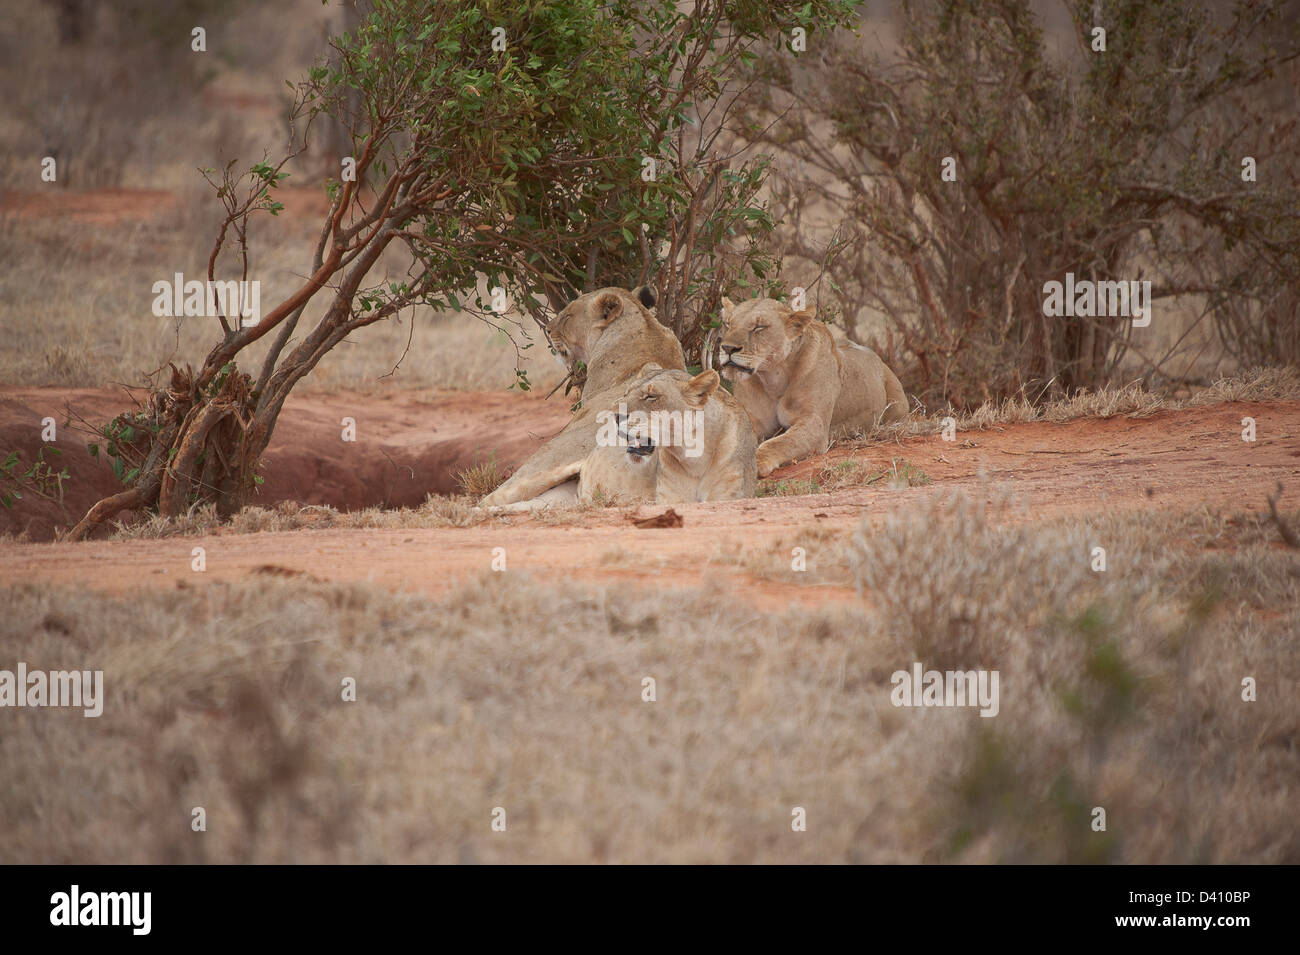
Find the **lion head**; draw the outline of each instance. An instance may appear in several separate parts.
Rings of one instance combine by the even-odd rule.
[[[736,306],[729,299],[723,298],[724,333],[721,342],[722,361],[720,368],[722,376],[732,381],[742,380],[768,367],[783,365],[795,344],[813,318],[809,313],[792,309],[786,304],[767,298],[750,300]]]
[[[695,375],[679,370],[665,370],[652,367],[626,390],[621,403],[629,456],[638,457],[651,455],[661,446],[682,450],[676,453],[689,457],[699,457],[703,450],[702,417],[701,413],[721,384],[718,374],[711,370]]]
[[[570,382],[580,387],[581,399],[569,424],[528,458],[503,485],[482,500],[483,506],[505,506],[537,497],[560,481],[568,481],[596,445],[597,417],[613,408],[630,383],[638,378],[644,366],[653,364],[661,368],[686,368],[681,346],[673,332],[659,322],[652,310],[654,298],[648,289],[634,292],[612,287],[586,293],[565,307],[545,329],[562,361],[569,366]]]
[[[566,306],[549,325],[547,329],[552,342],[563,361],[572,367],[577,362],[591,365],[593,356],[599,353],[601,339],[619,324],[637,325],[657,321],[651,311],[655,304],[654,296],[650,289],[644,288],[632,292],[616,287],[609,287],[582,295]]]

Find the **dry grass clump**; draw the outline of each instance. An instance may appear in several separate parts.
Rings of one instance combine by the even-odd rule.
[[[1108,386],[1095,391],[1082,391],[1074,395],[1040,404],[1033,403],[1026,396],[985,403],[971,412],[957,417],[958,429],[963,430],[981,430],[1000,425],[1038,421],[1062,422],[1081,418],[1118,416],[1146,417],[1170,406],[1162,395],[1145,390],[1140,381],[1121,386]]]
[[[1083,391],[1071,397],[1047,403],[1042,410],[1042,421],[1061,422],[1082,418],[1098,417],[1105,418],[1122,415],[1133,418],[1147,417],[1168,407],[1168,401],[1164,396],[1145,390],[1138,381],[1124,386],[1103,388],[1097,391]]]
[[[1000,400],[990,400],[969,411],[957,413],[950,409],[927,416],[916,414],[902,422],[879,425],[867,433],[851,435],[846,439],[850,447],[889,439],[898,440],[909,437],[930,435],[942,431],[946,419],[951,417],[960,431],[983,430],[1007,425],[1040,421],[1062,422],[1079,418],[1123,415],[1143,417],[1164,409],[1182,406],[1158,394],[1145,390],[1140,381],[1121,386],[1107,386],[1096,391],[1084,391],[1072,396],[1038,404],[1025,394]]]
[[[476,500],[480,499],[498,488],[508,478],[508,471],[498,463],[493,455],[488,460],[479,462],[472,466],[457,473],[456,480],[463,494]]]
[[[616,501],[606,499],[600,494],[592,502],[572,501],[557,502],[525,512],[539,523],[549,526],[577,526],[585,524],[588,516],[595,512],[610,510],[630,516],[638,507],[655,505],[624,505]]]
[[[1285,819],[1286,783],[1300,768],[1300,757],[1288,742],[1300,729],[1300,714],[1283,691],[1300,673],[1290,639],[1300,623],[1300,555],[1280,550],[1255,522],[1198,513],[1101,514],[1034,525],[1019,521],[994,523],[987,506],[959,497],[946,505],[935,503],[859,531],[849,563],[895,647],[896,668],[995,669],[1001,674],[1001,710],[996,718],[974,720],[963,745],[932,783],[940,796],[928,815],[937,836],[929,858],[1005,862],[1210,862],[1300,859],[1300,837]],[[1243,678],[1257,680],[1258,701],[1243,702]],[[1093,547],[1106,548],[1106,571],[1093,570]],[[1091,828],[1098,806],[1108,813],[1105,832]]]
[[[810,495],[820,493],[822,489],[815,480],[780,478],[778,479],[762,479],[758,481],[756,489],[756,496],[760,498]]]
[[[520,517],[530,517],[543,524],[555,526],[581,525],[593,511],[617,510],[630,514],[636,508],[598,499],[590,503],[553,503],[530,512],[493,512],[477,507],[478,496],[469,494],[451,495],[428,494],[423,504],[416,508],[394,508],[372,507],[344,513],[326,505],[303,505],[295,501],[282,501],[271,507],[247,506],[223,523],[212,504],[197,506],[184,516],[168,519],[155,514],[131,522],[115,521],[112,539],[154,539],[190,535],[237,534],[291,531],[316,528],[355,529],[472,527],[489,521],[507,525]]]
[[[866,460],[848,459],[823,468],[816,481],[824,490],[829,491],[850,487],[868,486],[885,479],[885,472],[874,469]]]
[[[283,501],[270,508],[251,506],[242,509],[225,522],[220,520],[212,503],[195,507],[186,515],[170,519],[155,515],[130,523],[115,521],[113,539],[152,539],[188,535],[233,533],[238,534],[289,531],[316,528],[339,528],[346,529],[467,527],[495,519],[493,515],[474,506],[476,498],[462,495],[450,496],[430,494],[419,508],[390,508],[372,507],[352,512],[342,512],[325,505],[302,505],[294,501]]]
[[[1294,400],[1300,398],[1300,369],[1292,366],[1248,370],[1231,377],[1219,378],[1208,387],[1189,398],[1186,404],[1190,406],[1231,401],[1265,401]]]

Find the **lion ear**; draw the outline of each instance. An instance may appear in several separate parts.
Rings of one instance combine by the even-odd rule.
[[[653,309],[656,304],[655,292],[648,286],[643,286],[636,290],[635,295],[644,307],[648,309]]]
[[[606,328],[622,314],[623,302],[620,296],[611,292],[603,295],[595,302],[597,317],[593,327],[598,330]]]
[[[713,393],[719,387],[720,381],[718,373],[712,369],[701,372],[683,385],[682,393],[687,403],[694,407],[702,407]]]
[[[796,337],[801,334],[813,320],[813,316],[808,311],[798,311],[792,313],[785,318],[785,323],[788,334],[792,337]]]
[[[721,301],[722,311],[724,318],[729,318],[730,314],[734,311],[735,307],[734,303],[728,298],[730,297],[723,296]]]

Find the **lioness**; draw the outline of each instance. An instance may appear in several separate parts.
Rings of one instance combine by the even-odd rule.
[[[756,439],[742,405],[722,388],[716,371],[708,370],[694,376],[683,370],[650,369],[625,392],[624,399],[627,415],[624,429],[628,457],[654,457],[654,502],[659,503],[693,502],[753,497],[756,483]],[[579,485],[579,499],[599,484],[600,477],[584,466]]]
[[[552,489],[534,499],[509,505],[509,510],[521,510],[560,502],[572,479],[577,478],[577,501],[625,504],[649,502],[670,503],[733,499],[753,496],[756,482],[755,452],[757,443],[747,416],[737,400],[721,388],[718,373],[709,370],[695,376],[680,370],[666,370],[650,364],[623,394],[618,411],[601,416],[595,449],[581,462],[561,465],[543,479]]]
[[[737,306],[724,297],[721,375],[734,383],[734,394],[748,413],[758,439],[757,470],[762,477],[784,464],[828,449],[831,439],[845,432],[903,419],[907,413],[907,401],[898,378],[872,350],[851,343],[838,348],[827,326],[806,312],[795,312],[787,305],[771,299],[749,300]]]
[[[571,364],[584,362],[588,374],[582,390],[582,406],[566,426],[523,462],[507,481],[482,499],[481,506],[502,506],[537,498],[576,475],[558,479],[556,475],[579,466],[596,447],[597,414],[614,409],[630,381],[648,364],[669,368],[685,369],[684,356],[676,337],[649,312],[655,300],[647,288],[635,293],[611,287],[582,295],[564,308],[547,329],[560,355]]]

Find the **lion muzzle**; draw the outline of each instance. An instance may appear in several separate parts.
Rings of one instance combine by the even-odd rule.
[[[626,451],[633,461],[638,461],[651,455],[655,450],[655,445],[650,439],[646,438],[643,442],[637,443],[629,443]]]

